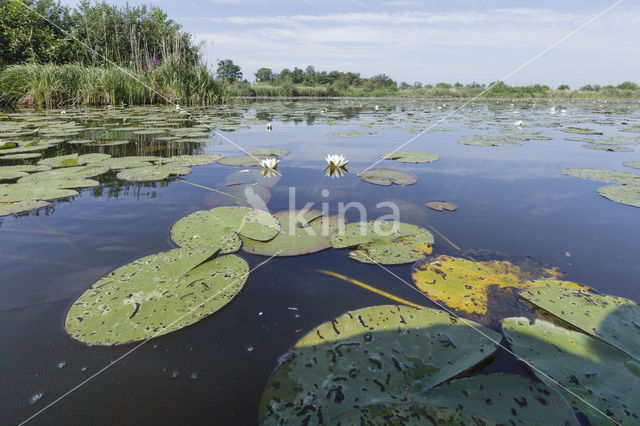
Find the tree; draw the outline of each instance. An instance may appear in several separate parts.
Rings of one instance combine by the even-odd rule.
[[[399,89],[404,90],[409,89],[411,87],[408,82],[402,81],[399,85]]]
[[[256,82],[261,83],[272,83],[274,80],[274,76],[275,78],[273,71],[269,68],[263,67],[258,70],[255,74],[256,80]]]
[[[630,81],[626,81],[616,86],[617,89],[626,90],[636,90],[639,88],[637,84]]]
[[[562,84],[558,86],[557,90],[559,91],[566,90],[570,90],[570,89],[569,85],[565,84]]]
[[[217,74],[218,78],[225,81],[230,82],[234,82],[242,79],[243,75],[239,66],[233,63],[232,59],[226,59],[218,61]]]

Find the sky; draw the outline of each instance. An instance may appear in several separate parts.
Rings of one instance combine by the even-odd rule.
[[[530,63],[522,66],[614,4],[616,0],[510,1],[457,0],[437,1],[393,0],[381,1],[339,0],[310,1],[302,0],[158,0],[149,1],[127,0],[132,5],[151,3],[162,8],[199,42],[203,42],[203,57],[214,69],[218,60],[230,58],[240,66],[246,79],[253,82],[257,68],[267,67],[277,72],[284,68],[315,66],[316,70],[353,71],[367,77],[383,73],[398,81],[430,83],[444,82],[483,83],[502,80],[510,84],[545,84],[555,87],[563,83],[575,88],[588,84],[618,84],[624,81],[640,81],[640,1],[624,0],[618,5]],[[112,4],[125,4],[123,0],[106,0]],[[77,0],[63,0],[72,6]]]

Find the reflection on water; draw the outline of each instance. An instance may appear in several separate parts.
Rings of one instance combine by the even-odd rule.
[[[511,256],[531,256],[547,265],[559,266],[569,280],[589,285],[603,292],[640,300],[637,237],[640,233],[639,209],[610,202],[595,193],[600,183],[563,176],[561,170],[568,167],[594,167],[624,171],[623,161],[638,161],[640,134],[627,131],[640,123],[638,102],[606,103],[537,100],[521,102],[491,101],[471,104],[458,111],[460,101],[352,100],[249,102],[214,108],[193,108],[193,119],[179,116],[165,108],[96,109],[23,113],[0,118],[0,133],[17,133],[17,140],[33,140],[35,124],[77,126],[65,139],[105,141],[129,140],[128,144],[111,146],[60,143],[46,149],[43,157],[72,153],[103,152],[115,157],[144,155],[167,156],[203,153],[242,154],[220,134],[246,149],[276,147],[292,151],[279,162],[280,177],[246,179],[238,167],[213,164],[194,166],[191,174],[155,182],[118,181],[113,171],[97,178],[101,186],[79,190],[79,195],[57,200],[44,209],[0,218],[0,328],[3,337],[0,376],[1,423],[14,423],[23,420],[133,347],[88,347],[69,338],[62,326],[67,309],[92,283],[110,271],[140,257],[172,248],[167,232],[174,221],[201,208],[262,202],[272,212],[308,206],[337,214],[340,203],[361,202],[369,220],[390,213],[377,204],[389,200],[399,207],[402,221],[431,229],[436,238],[434,255],[470,253],[480,256],[489,249]],[[432,307],[428,300],[378,267],[351,261],[343,250],[330,250],[306,256],[274,259],[251,274],[241,294],[221,311],[193,326],[150,342],[38,417],[39,423],[97,423],[134,422],[255,424],[258,400],[277,361],[307,330],[350,309],[388,303],[387,299],[315,270],[324,269],[348,276],[415,303]],[[382,160],[376,167],[403,170],[419,178],[415,185],[386,187],[367,184],[357,174],[389,152],[419,134],[403,151],[427,151],[441,156],[439,161],[425,165]],[[622,142],[634,152],[611,152],[583,149],[584,142],[565,140],[573,136],[560,130],[568,127],[588,128]],[[337,180],[325,175],[325,155],[340,154],[349,159],[349,172]],[[456,143],[469,134],[513,140],[520,145],[489,147]],[[482,372],[508,371],[529,374],[500,353]],[[459,206],[455,212],[435,212],[424,205],[431,200],[447,200]],[[391,267],[391,271],[411,283],[411,264]],[[265,258],[238,252],[253,268]],[[360,220],[360,212],[352,208],[345,213],[348,221]],[[273,122],[273,131],[266,132],[266,122]],[[154,129],[162,133],[135,134]],[[130,126],[140,130],[118,130]]]

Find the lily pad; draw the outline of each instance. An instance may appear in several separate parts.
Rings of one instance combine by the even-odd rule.
[[[110,168],[108,169],[120,170],[130,168],[136,168],[140,167],[151,166],[151,163],[138,157],[132,156],[127,157],[109,158],[96,164]]]
[[[597,144],[585,144],[587,145],[583,145],[583,148],[594,150],[604,151],[609,152],[631,152],[635,151],[631,148],[620,146],[616,146]]]
[[[623,204],[635,207],[640,207],[640,182],[635,185],[621,185],[603,186],[598,189],[598,193],[604,197],[621,204]]]
[[[3,216],[15,214],[38,209],[50,205],[51,203],[46,201],[27,200],[13,203],[0,203],[0,216]]]
[[[77,195],[77,191],[69,189],[64,189],[57,187],[47,186],[40,183],[27,183],[23,184],[19,183],[13,184],[0,184],[0,203],[13,203],[25,201],[44,200],[50,200]]]
[[[119,172],[116,177],[119,179],[131,181],[148,181],[161,180],[173,175],[185,175],[191,173],[190,167],[168,164],[166,165],[155,165],[144,167],[126,169]]]
[[[314,253],[331,247],[329,236],[345,225],[345,220],[339,216],[323,216],[321,211],[313,210],[294,210],[276,213],[272,216],[277,218],[280,224],[281,230],[273,239],[265,242],[257,241],[241,236],[243,250],[253,254],[268,256],[294,256]]]
[[[586,416],[592,424],[609,424],[611,418],[620,424],[637,424],[637,420],[640,415],[640,399],[636,397],[640,386],[640,377],[637,372],[637,363],[622,351],[580,332],[567,329],[542,320],[537,320],[533,323],[523,317],[502,319],[502,327],[513,352],[521,359],[534,366],[533,372],[540,380],[554,387],[549,377],[561,384],[562,388],[555,386],[565,397],[572,406]]]
[[[386,154],[381,157],[384,159],[393,160],[404,163],[428,163],[437,161],[440,157],[435,154],[424,152],[393,152],[395,153]]]
[[[486,421],[493,422],[503,425],[516,424],[552,424],[575,425],[579,424],[572,410],[567,404],[562,396],[551,388],[537,381],[517,375],[499,373],[458,379],[440,385],[430,390],[422,397],[429,405],[453,409],[472,417],[478,417]]]
[[[348,255],[353,259],[365,263],[375,263],[387,265],[410,263],[423,258],[431,253],[433,249],[434,239],[432,234],[423,228],[414,225],[389,221],[370,221],[368,222],[359,222],[346,225],[342,230],[331,235],[330,239],[331,245],[335,248],[354,248]]]
[[[111,146],[115,146],[128,144],[131,142],[128,140],[114,140],[112,141],[101,141],[90,143],[85,144],[85,146],[106,147]]]
[[[640,317],[640,307],[634,302],[625,298],[607,295],[601,295],[582,290],[571,289],[565,285],[561,287],[540,287],[521,292],[519,295],[531,303],[590,335],[606,342],[640,361],[640,341],[639,337]]]
[[[476,261],[443,255],[438,257],[419,260],[413,267],[412,278],[418,289],[426,294],[432,299],[439,301],[455,311],[484,316],[490,313],[489,304],[503,310],[519,300],[513,290],[520,289],[526,289],[537,286],[556,285],[557,281],[532,281],[536,280],[551,280],[559,278],[562,274],[555,268],[546,268],[533,264],[520,266],[507,260]],[[576,288],[588,288],[577,284],[567,284]],[[507,303],[510,298],[513,303]]]
[[[449,202],[439,201],[431,201],[426,203],[426,206],[434,210],[439,211],[447,210],[448,211],[455,211],[458,207],[454,204]]]
[[[72,154],[54,157],[43,159],[38,161],[38,165],[46,165],[54,168],[58,168],[71,167],[80,165],[78,159],[79,155],[76,153]]]
[[[569,176],[609,183],[616,183],[626,185],[640,184],[640,174],[602,169],[572,168],[574,169],[566,169],[562,170],[562,173]]]
[[[377,185],[388,186],[395,184],[405,186],[413,184],[417,181],[417,177],[406,172],[397,170],[380,168],[382,169],[370,169],[360,174],[359,176],[363,181]]]
[[[166,164],[173,164],[183,166],[190,166],[203,165],[213,163],[223,158],[224,156],[220,154],[201,154],[197,155],[183,155],[166,158],[161,160],[161,163]]]
[[[591,129],[587,128],[571,127],[567,127],[569,128],[559,129],[562,131],[568,133],[578,134],[593,135],[602,135],[603,133],[595,131]]]
[[[213,249],[220,248],[222,253],[229,253],[237,251],[242,243],[238,234],[259,241],[267,241],[275,237],[280,230],[280,225],[278,220],[266,212],[245,207],[219,207],[212,209],[195,212],[175,222],[171,228],[170,233],[171,238],[178,246],[199,249]]]
[[[248,151],[251,155],[258,156],[273,156],[282,157],[290,154],[289,150],[278,148],[260,148],[254,149]]]
[[[106,167],[92,164],[93,165],[71,167],[61,168],[34,173],[19,179],[18,183],[45,183],[48,181],[57,181],[65,179],[71,179],[71,180],[88,178],[98,176],[108,172],[110,170]]]
[[[78,164],[84,165],[85,164],[91,164],[98,163],[111,158],[111,155],[102,153],[88,153],[90,154],[85,154],[78,156],[77,161],[78,159]]]
[[[220,164],[232,166],[255,166],[260,165],[260,160],[267,158],[266,156],[251,156],[247,155],[243,156],[235,156],[225,157],[216,161]]]
[[[460,144],[472,146],[506,146],[510,145],[515,146],[520,146],[521,144],[512,140],[511,140],[504,136],[486,135],[468,135],[457,141]]]
[[[259,413],[261,424],[299,423],[320,424],[335,424],[337,418],[353,410],[372,405],[396,404],[443,382],[472,367],[491,355],[497,349],[494,342],[500,339],[499,334],[478,324],[458,321],[442,311],[426,308],[418,309],[402,306],[385,305],[364,308],[349,312],[319,326],[304,336],[283,359],[285,360],[274,373],[261,399]]]
[[[92,345],[109,345],[129,343],[155,337],[175,331],[195,323],[220,309],[232,300],[246,282],[249,270],[247,263],[236,255],[220,256],[208,261],[212,251],[180,248],[144,257],[117,269],[96,282],[73,303],[66,316],[65,326],[69,335],[78,340]]]
[[[636,169],[640,169],[640,161],[629,161],[631,162],[627,162],[623,163],[623,165],[628,167]]]
[[[0,160],[20,160],[38,158],[42,156],[42,154],[40,153],[19,153],[17,154],[12,154],[0,156]]]

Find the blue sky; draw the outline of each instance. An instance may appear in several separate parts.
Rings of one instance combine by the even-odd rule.
[[[264,65],[278,71],[284,68],[315,66],[316,70],[359,71],[364,77],[384,72],[399,81],[486,83],[500,79],[614,3],[614,0],[522,1],[424,1],[402,0],[374,1],[344,0],[305,1],[249,0],[156,0],[152,3],[162,8],[198,40],[204,43],[204,58],[213,67],[219,59],[230,58],[241,67],[246,79],[252,81],[256,70]],[[640,82],[640,4],[633,0],[625,0],[620,5],[505,81],[511,84],[543,83],[555,86],[564,83],[577,87],[588,83],[615,84],[628,80]],[[129,0],[130,4],[150,3],[145,1]],[[121,4],[125,1],[113,0],[108,2]]]

